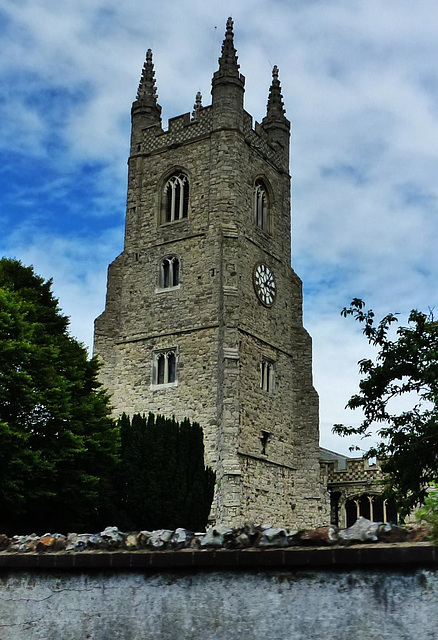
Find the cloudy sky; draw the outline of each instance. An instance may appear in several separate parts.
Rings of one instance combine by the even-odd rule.
[[[314,381],[320,395],[322,446],[348,453],[348,442],[330,434],[334,422],[358,423],[361,418],[343,408],[359,382],[357,361],[370,352],[358,326],[340,317],[340,310],[354,297],[362,297],[379,315],[399,311],[403,320],[411,308],[428,309],[436,306],[438,274],[438,3],[434,0],[236,0],[217,4],[206,0],[123,0],[0,0],[0,255],[17,257],[47,278],[52,277],[63,310],[71,317],[71,332],[86,344],[91,345],[93,319],[103,310],[107,265],[122,249],[131,104],[135,96],[146,49],[153,48],[159,99],[165,119],[191,110],[198,89],[209,105],[211,76],[215,70],[228,14],[235,20],[235,40],[242,72],[246,77],[245,107],[259,122],[264,115],[272,65],[278,64],[287,113],[293,127],[291,172],[293,177],[292,265],[304,283],[305,324],[314,340]]]

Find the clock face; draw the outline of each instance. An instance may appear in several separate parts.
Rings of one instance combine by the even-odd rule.
[[[276,285],[273,273],[269,267],[263,263],[261,263],[255,266],[253,278],[255,291],[259,299],[265,306],[270,307],[273,305],[276,295]]]

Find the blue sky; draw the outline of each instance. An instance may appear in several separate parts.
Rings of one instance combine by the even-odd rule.
[[[354,297],[361,297],[381,315],[393,311],[405,318],[410,309],[436,307],[438,272],[438,5],[435,0],[323,0],[237,0],[219,5],[199,0],[150,2],[94,0],[2,0],[0,7],[0,255],[16,256],[45,277],[52,277],[62,308],[71,318],[71,332],[90,346],[93,318],[103,310],[107,265],[122,249],[131,104],[134,100],[146,49],[152,47],[163,120],[191,110],[198,89],[209,105],[211,77],[217,66],[226,19],[231,14],[235,22],[235,42],[246,83],[245,107],[259,122],[264,115],[272,65],[278,64],[287,113],[293,127],[291,172],[293,177],[292,265],[304,283],[305,324],[314,340],[314,380],[320,396],[322,445],[347,452],[349,443],[330,434],[334,422],[358,422],[361,418],[343,409],[358,383],[357,361],[371,352],[353,321],[340,318],[340,310]]]

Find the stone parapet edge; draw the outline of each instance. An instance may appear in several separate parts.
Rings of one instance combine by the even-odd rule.
[[[135,571],[188,570],[220,570],[224,569],[245,570],[271,568],[295,570],[310,568],[333,569],[349,567],[390,567],[394,569],[400,568],[438,565],[438,547],[424,543],[400,543],[308,548],[238,549],[234,550],[226,549],[147,551],[98,551],[35,553],[0,553],[0,570],[86,570]]]

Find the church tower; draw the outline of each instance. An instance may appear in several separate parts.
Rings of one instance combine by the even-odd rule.
[[[228,21],[218,68],[212,79],[212,105],[203,107],[199,92],[192,112],[170,119],[168,129],[163,131],[151,50],[147,52],[136,99],[132,107],[132,127],[124,250],[109,267],[105,312],[95,321],[95,352],[103,362],[100,378],[111,394],[115,415],[151,412],[199,421],[204,431],[206,462],[216,470],[217,484],[211,515],[218,521],[235,525],[248,521],[300,527],[327,523],[326,501],[319,480],[318,443],[318,397],[312,385],[311,341],[302,324],[302,283],[290,266],[290,195],[289,150],[290,124],[285,115],[277,66],[273,70],[266,115],[260,125],[243,109],[245,77],[239,72],[231,17]]]

